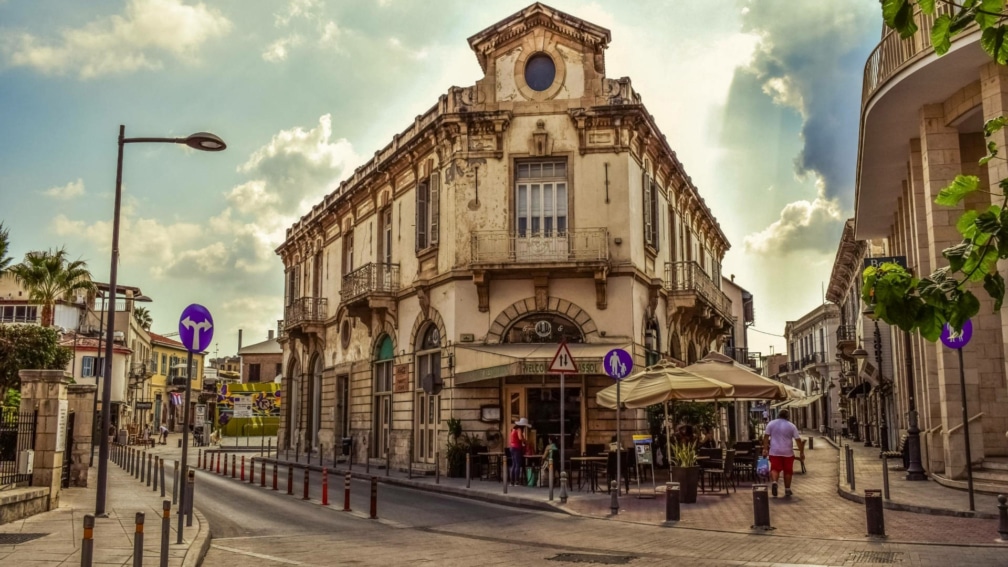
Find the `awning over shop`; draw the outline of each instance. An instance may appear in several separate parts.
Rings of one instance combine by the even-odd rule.
[[[462,345],[456,345],[455,350],[454,385],[458,386],[498,378],[509,375],[532,375],[549,374],[548,369],[557,351],[559,345],[555,343],[536,344]],[[580,374],[604,374],[602,359],[606,353],[615,348],[631,349],[629,344],[568,343],[567,346],[578,368]]]
[[[784,407],[795,408],[803,408],[808,406],[816,402],[821,398],[822,398],[822,394],[818,394],[799,399],[793,400],[787,403]]]
[[[860,395],[865,395],[869,394],[872,388],[871,384],[869,382],[865,381],[852,388],[847,394],[847,398],[852,398],[856,397]]]

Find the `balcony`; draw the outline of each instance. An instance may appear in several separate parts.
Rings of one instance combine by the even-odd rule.
[[[820,352],[817,352],[806,355],[800,359],[800,369],[808,369],[817,365],[826,363],[826,357],[824,353]]]
[[[301,335],[305,333],[313,333],[321,335],[322,331],[322,324],[327,316],[327,298],[315,297],[302,297],[294,300],[285,309],[285,317],[282,322],[278,321],[278,327],[282,327],[284,332],[280,334],[286,336]]]
[[[130,364],[129,373],[129,377],[131,381],[142,381],[148,379],[153,375],[156,364],[150,361],[146,362],[134,362]]]
[[[856,348],[856,325],[839,325],[836,331],[837,348],[842,354],[847,355]]]
[[[720,290],[719,285],[713,281],[695,261],[666,263],[665,287],[669,294],[668,308],[669,318],[681,324],[697,323],[705,337],[713,340],[730,329],[733,322],[730,299]]]
[[[369,263],[344,276],[342,280],[341,304],[347,307],[348,313],[364,322],[368,327],[369,331],[380,326],[386,312],[395,315],[397,304],[396,295],[400,288],[400,270],[398,264]]]
[[[548,278],[587,274],[594,278],[596,287],[596,303],[599,309],[606,309],[606,284],[609,267],[608,229],[604,228],[573,229],[563,232],[517,234],[509,231],[477,231],[472,233],[470,253],[470,268],[473,272],[473,280],[477,287],[480,311],[486,312],[489,308],[488,300],[489,282],[495,274],[526,273],[537,280],[536,284],[537,289],[547,286]]]

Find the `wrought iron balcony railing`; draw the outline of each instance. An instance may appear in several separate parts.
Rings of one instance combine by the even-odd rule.
[[[825,354],[821,352],[816,352],[804,356],[801,360],[801,368],[802,368],[817,364],[824,364],[826,361]]]
[[[286,307],[285,312],[284,324],[289,328],[294,325],[311,322],[321,322],[327,317],[327,298],[313,297],[302,297],[294,300],[291,304]]]
[[[836,331],[837,345],[847,344],[856,344],[856,325],[839,325]]]
[[[731,303],[726,294],[722,292],[719,285],[712,280],[696,262],[690,261],[666,263],[665,287],[670,291],[675,292],[689,291],[695,292],[725,318],[731,319]]]
[[[603,262],[609,259],[608,242],[608,233],[606,228],[588,228],[549,233],[529,233],[521,235],[506,231],[477,231],[472,234],[471,247],[471,260],[473,264],[522,263],[589,262],[594,261]]]
[[[344,276],[342,281],[341,300],[347,302],[374,294],[393,294],[399,291],[400,285],[400,272],[398,264],[370,263],[355,270]]]

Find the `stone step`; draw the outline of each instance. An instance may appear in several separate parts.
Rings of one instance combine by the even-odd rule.
[[[982,464],[983,469],[988,470],[994,471],[995,470],[1000,471],[1004,471],[1008,475],[1008,459],[1002,458],[995,459],[985,459]]]
[[[979,493],[994,494],[1008,494],[1008,479],[1003,481],[979,479],[975,472],[974,477],[974,491]],[[938,474],[930,474],[931,478],[936,482],[944,486],[964,490],[968,490],[968,484],[966,480],[955,480],[949,479]]]
[[[1003,484],[1008,488],[1008,471],[996,470],[989,470],[985,468],[975,468],[973,471],[973,475],[974,481],[981,480],[998,484]]]

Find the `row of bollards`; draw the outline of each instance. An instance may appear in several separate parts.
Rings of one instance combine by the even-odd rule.
[[[95,516],[89,514],[84,516],[80,567],[92,567],[94,555],[94,536]],[[163,511],[162,515],[159,563],[160,567],[167,567],[170,555],[169,550],[171,503],[167,500],[163,500],[162,505]],[[144,566],[144,534],[145,512],[136,512],[135,517],[135,529],[133,543],[133,567],[140,567]]]

